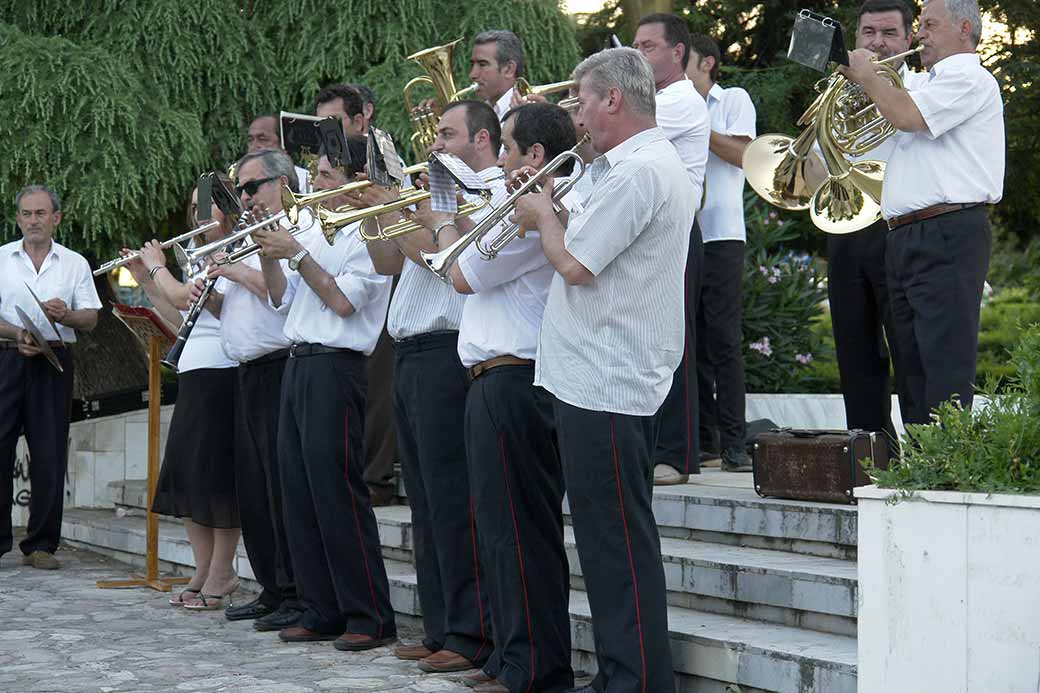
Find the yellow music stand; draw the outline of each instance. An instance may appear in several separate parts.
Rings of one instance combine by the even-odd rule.
[[[167,593],[175,585],[188,583],[190,578],[176,577],[158,577],[158,517],[152,509],[159,468],[161,384],[160,377],[160,358],[175,340],[175,336],[165,321],[152,309],[113,304],[113,314],[148,347],[148,367],[149,371],[147,433],[148,464],[147,469],[146,548],[146,566],[145,575],[134,575],[127,580],[96,581],[97,588],[122,588],[145,587]]]

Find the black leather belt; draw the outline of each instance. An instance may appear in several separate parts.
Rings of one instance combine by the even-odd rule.
[[[259,357],[247,361],[243,361],[240,365],[248,367],[261,365],[269,362],[286,359],[289,355],[290,350],[288,347],[279,349]]]
[[[326,354],[347,354],[359,356],[364,355],[350,348],[331,347],[320,344],[306,343],[294,343],[288,349],[288,354],[290,358],[298,358],[302,357]]]
[[[458,331],[438,331],[436,332],[425,333],[393,341],[394,352],[403,353],[410,353],[437,348],[457,349]]]

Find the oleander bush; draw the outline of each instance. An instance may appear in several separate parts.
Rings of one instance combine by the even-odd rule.
[[[972,410],[963,409],[957,401],[949,401],[940,406],[933,415],[934,423],[930,425],[908,425],[902,440],[902,458],[885,470],[870,468],[870,475],[879,486],[910,492],[917,490],[939,490],[993,493],[1040,493],[1040,326],[1034,325],[1022,332],[1010,356],[1012,370],[1001,392],[986,388],[981,389],[975,400],[987,399]]]
[[[745,218],[747,226],[747,240],[744,285],[743,349],[747,390],[751,392],[805,392],[814,378],[813,366],[820,341],[812,326],[823,314],[821,303],[826,297],[823,273],[816,258],[808,254],[791,250],[786,244],[800,236],[804,218],[780,213],[749,192],[745,198]]]

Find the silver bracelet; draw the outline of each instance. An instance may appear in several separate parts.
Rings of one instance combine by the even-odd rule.
[[[152,268],[148,271],[148,275],[151,280],[154,280],[155,275],[161,270],[165,268],[162,266],[157,266]]]
[[[450,219],[439,224],[432,232],[432,238],[434,245],[438,244],[439,236],[441,232],[445,227],[450,226],[456,227],[456,223],[454,219]]]

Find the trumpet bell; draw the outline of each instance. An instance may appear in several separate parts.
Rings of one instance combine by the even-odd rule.
[[[878,161],[868,160],[852,163],[847,176],[828,178],[813,194],[810,206],[810,214],[814,225],[824,232],[834,234],[848,234],[868,227],[880,218],[880,197],[885,165]]]
[[[823,166],[816,155],[810,152],[805,157],[799,157],[794,150],[795,138],[786,135],[773,133],[760,136],[748,144],[743,155],[743,167],[748,183],[757,194],[776,207],[792,211],[803,211],[809,209],[811,199],[815,190],[826,178]]]

